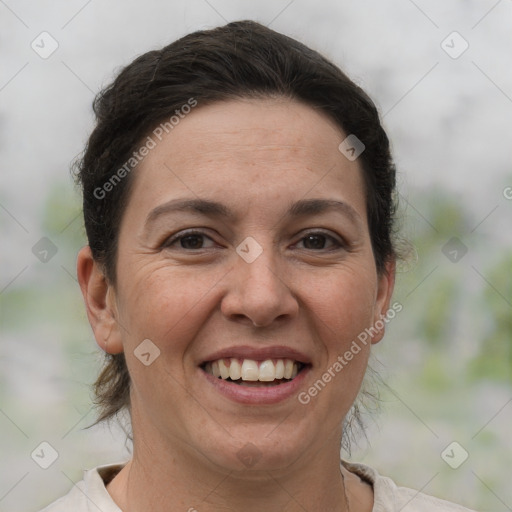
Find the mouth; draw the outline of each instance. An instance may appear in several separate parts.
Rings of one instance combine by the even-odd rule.
[[[285,358],[266,359],[262,361],[258,361],[253,359],[231,357],[233,358],[222,358],[206,362],[201,365],[201,370],[217,379],[230,383],[245,387],[270,387],[279,386],[290,382],[297,378],[309,365],[293,359]]]

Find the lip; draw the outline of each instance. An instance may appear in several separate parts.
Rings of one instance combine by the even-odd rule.
[[[198,367],[198,371],[208,383],[213,386],[216,391],[231,400],[240,404],[249,405],[270,405],[282,402],[292,397],[296,397],[307,375],[312,367],[308,365],[302,369],[300,373],[291,381],[273,386],[261,387],[245,387],[223,379],[217,378]]]
[[[261,347],[257,348],[248,346],[231,346],[217,351],[207,356],[199,365],[203,365],[204,363],[226,358],[251,359],[257,361],[264,361],[270,359],[290,359],[308,365],[312,364],[309,357],[293,348],[282,346]]]

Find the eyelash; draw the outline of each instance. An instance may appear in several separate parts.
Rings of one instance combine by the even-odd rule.
[[[181,240],[191,236],[200,236],[209,239],[213,241],[213,239],[202,231],[193,229],[182,231],[172,236],[165,240],[162,246],[164,248],[171,248],[173,244]],[[183,250],[188,250],[183,248],[179,248]],[[200,250],[205,248],[201,248]]]
[[[334,247],[315,250],[316,249],[302,249],[305,250],[310,250],[314,252],[339,250],[342,249],[346,249],[348,244],[342,239],[340,239],[322,230],[317,229],[304,233],[295,245],[309,237],[314,236],[320,236],[325,237],[326,241],[334,244]],[[202,231],[194,229],[179,232],[165,240],[161,248],[172,248],[173,244],[191,236],[196,236],[206,238],[214,242],[212,238]],[[188,249],[180,247],[181,250],[194,252],[194,249]],[[203,247],[196,250],[198,251],[211,248],[205,248]]]
[[[317,251],[313,249],[309,249],[315,252],[325,251],[331,251],[343,249],[346,249],[347,245],[344,240],[322,230],[312,230],[302,235],[299,242],[304,240],[309,237],[314,236],[320,236],[325,237],[326,241],[329,241],[334,244],[335,247],[320,249]]]

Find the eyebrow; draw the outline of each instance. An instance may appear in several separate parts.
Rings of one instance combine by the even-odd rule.
[[[234,215],[226,206],[220,203],[213,201],[201,199],[175,199],[158,206],[151,211],[148,215],[145,222],[146,225],[153,223],[155,220],[163,215],[176,212],[189,212],[218,217],[232,218]]]
[[[292,205],[289,211],[289,216],[302,216],[319,214],[333,210],[341,213],[358,225],[361,221],[361,217],[353,207],[347,203],[342,201],[329,199],[309,199],[305,200],[300,200]]]
[[[161,216],[176,212],[188,212],[201,214],[206,216],[221,217],[228,219],[235,219],[236,215],[223,204],[215,201],[200,199],[175,199],[155,207],[148,215],[145,222],[146,226],[153,223]],[[341,213],[357,224],[361,223],[361,218],[354,208],[347,203],[342,201],[329,199],[303,199],[292,204],[285,216],[296,217],[319,214],[333,210]]]

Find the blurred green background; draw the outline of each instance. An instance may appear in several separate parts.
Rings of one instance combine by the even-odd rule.
[[[226,0],[183,2],[136,1],[31,3],[23,0],[2,4],[0,39],[13,50],[1,56],[6,73],[0,84],[0,153],[3,159],[0,180],[0,226],[2,237],[0,276],[0,512],[34,511],[67,492],[85,468],[126,459],[130,454],[123,431],[115,426],[86,427],[94,422],[90,387],[103,361],[89,328],[75,274],[75,254],[85,242],[79,199],[69,176],[69,163],[82,149],[92,125],[91,102],[96,92],[111,79],[114,71],[140,53],[170,41],[191,30],[219,25],[226,20],[253,18],[301,40],[328,55],[369,92],[379,106],[391,139],[399,172],[402,235],[415,248],[399,269],[395,298],[404,308],[388,325],[386,338],[374,348],[372,365],[381,377],[379,410],[366,414],[367,438],[354,445],[350,459],[370,464],[400,484],[481,510],[496,512],[512,510],[512,492],[508,482],[512,460],[512,240],[512,201],[506,191],[511,186],[512,80],[509,63],[512,41],[509,25],[512,2],[462,1],[377,2],[285,1],[249,3]],[[43,60],[30,49],[30,42],[44,29],[59,41],[58,51]],[[440,44],[455,29],[469,41],[469,49],[456,60],[445,53]],[[58,450],[58,460],[45,471],[30,456],[43,440]],[[456,470],[440,456],[455,441],[470,455]],[[57,251],[45,264],[34,255],[33,248],[45,236]]]

